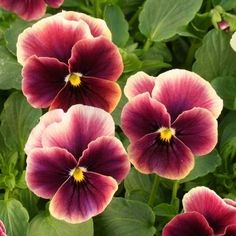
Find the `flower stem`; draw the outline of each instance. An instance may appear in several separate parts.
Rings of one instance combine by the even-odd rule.
[[[148,51],[148,50],[152,44],[152,41],[148,38],[145,43],[143,49],[144,51]]]
[[[100,15],[100,5],[99,0],[94,0],[94,13],[95,17],[98,17],[99,19]]]
[[[5,191],[4,197],[4,201],[7,201],[9,197],[9,190],[7,188]]]
[[[155,200],[156,194],[160,181],[160,177],[157,175],[155,175],[154,181],[152,187],[150,195],[148,200],[148,204],[151,208],[152,207]]]
[[[177,179],[175,182],[174,180],[172,191],[171,204],[174,204],[174,202],[176,198],[179,186],[179,183]]]

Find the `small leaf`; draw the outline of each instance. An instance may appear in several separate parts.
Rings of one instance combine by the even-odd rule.
[[[224,32],[219,30],[213,29],[207,33],[203,40],[202,46],[198,49],[195,55],[196,59],[195,63],[193,65],[193,71],[197,73],[207,80],[210,81],[218,77],[225,76],[236,76],[236,68],[235,64],[236,58],[236,54],[231,48],[229,43],[230,39],[230,35]]]
[[[154,207],[153,212],[154,210],[155,215],[160,216],[171,217],[175,216],[178,212],[178,208],[177,210],[176,206],[171,205],[166,203],[162,203]]]
[[[21,153],[23,152],[25,144],[28,138],[29,133],[36,124],[42,114],[41,110],[32,108],[27,102],[24,96],[20,92],[16,92],[11,94],[11,95],[7,100],[4,105],[4,109],[1,115],[2,122],[0,128],[0,130],[6,144],[10,149],[17,150]]]
[[[155,217],[151,209],[148,205],[138,201],[128,200],[121,198],[114,198],[109,205],[103,213],[94,219],[95,223],[95,235],[102,236],[110,236],[111,234],[114,236],[128,235],[143,236],[153,236],[156,230],[154,226]]]
[[[8,236],[26,236],[27,234],[28,223],[29,217],[27,212],[20,202],[14,199],[10,199],[6,201],[1,200],[0,203],[0,219],[3,221],[6,228],[6,232]]]
[[[163,0],[147,0],[144,5],[142,12],[140,13],[139,22],[140,20],[139,28],[142,33],[148,38],[152,41],[161,41],[169,39],[175,35],[178,31],[179,27],[187,25],[194,17],[197,12],[200,8],[203,0],[167,0],[169,1]]]
[[[8,89],[12,89],[12,88],[16,89],[20,89],[21,87],[21,68],[22,68],[18,63],[16,59],[5,47],[1,46],[0,47],[0,56],[1,54],[0,61],[0,89],[4,90]]]
[[[226,76],[222,77],[218,77],[211,82],[212,85],[215,89],[220,97],[223,99],[225,107],[231,110],[236,110],[236,77],[229,76]]]
[[[112,33],[112,40],[116,45],[120,47],[124,47],[126,44],[129,38],[129,35],[128,28],[129,27],[128,23],[125,19],[125,18],[124,14],[119,6],[115,5],[108,5],[105,7],[104,14],[104,18],[108,26]]]
[[[47,236],[45,235],[52,236],[70,236],[74,235],[93,236],[93,223],[92,219],[89,220],[83,223],[77,224],[70,224],[64,221],[55,219],[55,218],[44,212],[36,216],[30,223],[28,232],[28,236]]]
[[[188,176],[181,180],[180,179],[180,183],[184,183],[198,178],[206,175],[209,173],[214,172],[217,166],[218,167],[221,163],[221,158],[218,153],[216,149],[214,149],[211,153],[204,156],[198,157],[195,158],[195,164],[194,168],[190,173]]]

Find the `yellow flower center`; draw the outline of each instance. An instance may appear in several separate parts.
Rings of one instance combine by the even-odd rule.
[[[158,130],[158,131],[160,134],[160,139],[165,142],[170,142],[171,139],[174,134],[175,136],[175,130],[172,128],[167,128],[163,127]]]
[[[79,73],[71,73],[73,74],[69,74],[66,78],[65,81],[67,82],[69,81],[72,86],[76,87],[80,86],[81,82],[81,74]]]
[[[83,181],[85,177],[82,169],[78,167],[74,168],[76,169],[71,170],[71,171],[70,175],[74,177],[72,178],[74,178],[76,182],[81,182]]]

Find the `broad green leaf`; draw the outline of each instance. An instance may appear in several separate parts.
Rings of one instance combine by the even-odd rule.
[[[92,219],[89,220],[83,223],[77,224],[70,224],[64,221],[58,220],[54,218],[47,213],[42,213],[38,215],[30,222],[28,233],[28,236],[70,236],[74,235],[83,236],[93,236],[93,223]]]
[[[27,102],[24,96],[19,92],[14,92],[7,100],[4,105],[4,108],[1,117],[2,122],[0,126],[0,130],[6,144],[10,149],[16,150],[21,153],[23,152],[25,143],[26,143],[29,134],[32,129],[37,123],[39,119],[42,114],[41,110],[32,108]]]
[[[229,76],[225,76],[223,77],[218,77],[211,82],[212,85],[215,89],[220,97],[223,99],[225,107],[231,110],[236,110],[236,75],[235,77]]]
[[[16,55],[16,45],[19,33],[20,34],[26,28],[32,25],[32,23],[26,21],[20,20],[22,19],[17,18],[11,25],[9,29],[6,31],[5,35],[5,39],[7,44],[6,45],[10,52],[11,52]]]
[[[169,39],[175,35],[178,31],[179,27],[187,25],[194,17],[197,12],[200,8],[203,0],[167,0],[169,1],[163,0],[147,0],[145,3],[142,11],[139,18],[140,23],[139,28],[142,33],[148,38],[152,41],[161,41]]]
[[[219,30],[213,29],[207,33],[203,40],[202,46],[198,49],[195,55],[196,59],[195,63],[193,65],[193,71],[197,73],[207,80],[210,81],[218,77],[225,76],[236,76],[236,68],[235,64],[236,58],[236,54],[231,48],[229,43],[230,39],[230,35],[224,32]]]
[[[206,175],[209,173],[214,172],[217,167],[221,164],[221,158],[218,153],[216,149],[215,149],[209,154],[204,156],[198,157],[195,158],[195,164],[194,168],[190,173],[188,176],[181,180],[180,179],[180,183],[184,183],[198,178]]]
[[[120,47],[124,47],[126,44],[129,38],[129,34],[128,29],[129,26],[127,20],[126,22],[124,14],[119,6],[115,5],[108,5],[105,7],[104,14],[104,19],[112,33],[112,40],[116,45]]]
[[[0,219],[3,221],[6,228],[7,234],[9,236],[26,236],[27,234],[27,230],[29,217],[27,212],[20,202],[14,199],[10,199],[5,201],[3,200],[0,201]]]
[[[21,68],[22,68],[18,63],[16,59],[5,47],[1,46],[0,47],[0,56],[1,54],[0,61],[0,89],[4,90],[9,89],[15,88],[16,89],[20,89],[21,87]]]
[[[154,226],[155,217],[151,209],[148,205],[138,201],[128,200],[121,198],[114,198],[109,205],[103,213],[94,219],[95,225],[95,235],[102,236],[111,236],[109,235],[118,236],[124,235],[127,236],[149,236],[153,236],[156,230]]]
[[[236,1],[234,0],[212,0],[212,1],[215,6],[217,5],[221,5],[226,11],[231,10],[236,7]]]
[[[149,74],[155,75],[161,70],[159,69],[170,68],[171,66],[171,65],[162,61],[163,60],[143,60],[141,68],[141,71],[143,71]]]

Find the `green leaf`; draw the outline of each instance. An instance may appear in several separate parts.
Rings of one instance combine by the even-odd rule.
[[[236,1],[234,0],[212,0],[212,1],[214,5],[214,6],[219,5],[221,5],[224,9],[224,10],[228,11],[231,10],[236,7]]]
[[[151,209],[148,205],[138,201],[128,200],[121,198],[114,198],[109,205],[103,213],[94,219],[95,225],[95,235],[106,236],[111,236],[109,235],[118,236],[124,235],[127,236],[150,236],[154,235],[156,230],[154,226],[155,217]]]
[[[104,12],[104,19],[112,33],[112,40],[116,45],[120,47],[124,47],[126,44],[129,38],[129,34],[128,29],[129,26],[127,20],[126,22],[124,14],[119,6],[115,5],[106,5]]]
[[[45,235],[52,236],[69,236],[76,235],[93,236],[93,223],[92,219],[83,223],[77,224],[70,224],[64,221],[58,220],[54,218],[47,213],[42,213],[38,215],[30,222],[28,233],[28,236],[47,236]]]
[[[153,208],[154,213],[158,216],[171,217],[175,216],[178,212],[178,210],[176,206],[174,205],[175,206],[166,203],[162,203],[158,205]]]
[[[14,150],[18,150],[21,154],[23,152],[25,144],[28,138],[29,133],[39,120],[39,119],[42,114],[41,110],[32,108],[27,102],[24,96],[20,92],[16,92],[11,94],[5,103],[3,111],[1,117],[2,122],[0,128],[1,133],[7,146]]]
[[[203,0],[167,0],[169,1],[163,0],[147,0],[144,5],[142,12],[140,13],[139,22],[140,20],[139,28],[142,33],[148,38],[152,41],[161,41],[169,39],[175,35],[178,31],[179,27],[187,25],[194,17],[197,12],[200,8]]]
[[[3,221],[6,228],[7,234],[9,236],[26,236],[27,234],[28,223],[29,217],[27,212],[20,202],[14,199],[10,199],[6,201],[2,200],[0,202],[0,219]]]
[[[1,54],[0,61],[0,89],[4,90],[9,89],[15,88],[16,89],[20,89],[21,87],[21,67],[16,60],[16,59],[5,47],[1,46],[0,47],[0,56]]]
[[[31,23],[20,19],[18,18],[11,24],[9,29],[6,31],[5,35],[5,39],[7,44],[6,44],[9,51],[16,55],[16,45],[18,37],[19,34],[22,33],[23,30],[32,25],[32,21]]]
[[[209,154],[204,156],[198,157],[195,158],[195,164],[194,168],[190,173],[188,176],[181,180],[180,179],[180,183],[184,183],[198,178],[206,175],[209,173],[214,172],[217,167],[221,164],[221,158],[218,153],[216,149],[215,149]]]
[[[231,110],[236,110],[236,77],[229,76],[226,76],[222,77],[218,77],[211,82],[212,85],[215,89],[220,97],[223,99],[225,107]]]
[[[207,80],[210,81],[218,77],[225,76],[236,76],[236,68],[235,64],[236,58],[236,54],[231,48],[229,43],[230,39],[230,35],[224,32],[219,30],[213,29],[207,33],[203,40],[202,46],[198,49],[195,55],[196,59],[195,63],[193,65],[193,71],[197,73]]]

